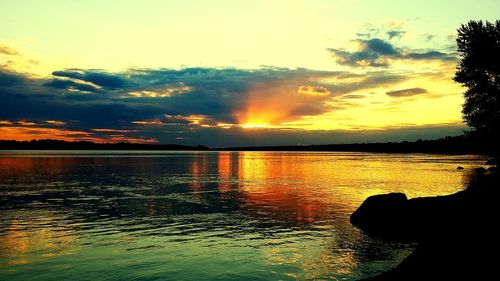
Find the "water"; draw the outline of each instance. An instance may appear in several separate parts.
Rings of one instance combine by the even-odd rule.
[[[195,152],[85,151],[0,151],[0,280],[352,280],[373,275],[396,265],[413,249],[414,245],[387,243],[369,237],[349,224],[348,217],[369,195],[400,191],[411,197],[448,194],[462,189],[471,168],[481,165],[486,159],[481,156],[454,156],[418,154],[295,152]],[[466,169],[456,170],[459,165]]]

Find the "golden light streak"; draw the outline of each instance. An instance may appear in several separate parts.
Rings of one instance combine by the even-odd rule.
[[[56,214],[53,214],[40,212],[37,217],[37,224],[31,222],[26,220],[10,220],[6,222],[7,224],[6,230],[0,239],[0,248],[6,263],[11,265],[22,264],[28,264],[50,258],[73,254],[74,248],[78,241],[78,238],[74,229],[68,227],[62,228],[50,227],[56,224],[55,222],[63,219]],[[28,211],[18,213],[18,217],[33,216]],[[33,255],[36,252],[44,254]]]
[[[238,166],[233,162],[238,160],[238,154],[233,152],[219,152],[218,155],[218,162],[217,160],[218,168],[217,170],[219,179],[218,182],[218,190],[223,193],[231,190],[233,186],[231,182],[233,178],[237,176],[236,169]],[[233,156],[237,156],[234,159]]]
[[[23,121],[25,120],[16,122],[18,124],[24,126],[33,126],[37,124],[35,122],[27,121]]]
[[[82,131],[78,131],[61,129],[52,128],[34,127],[20,127],[17,126],[13,127],[0,127],[0,131],[1,139],[5,140],[9,140],[26,141],[37,139],[55,139],[67,141],[71,141],[84,140],[89,141],[102,142],[101,139],[97,139],[92,137],[90,133]]]
[[[46,120],[45,123],[53,125],[62,126],[66,124],[65,122],[53,120]]]
[[[191,162],[190,170],[191,182],[189,183],[189,187],[191,191],[199,191],[203,189],[207,184],[202,181],[208,172],[208,166],[209,162],[206,154],[194,154],[194,158]],[[201,198],[201,195],[197,192],[195,192],[195,196]]]
[[[164,125],[166,124],[159,120],[154,120],[150,121],[134,121],[130,122],[133,124],[144,125]]]
[[[125,133],[134,132],[138,132],[138,130],[129,130],[119,129],[101,128],[94,128],[96,129],[92,129],[92,131],[97,132],[101,132],[118,133]]]
[[[158,143],[158,139],[138,137],[132,137],[113,135],[106,137],[95,136],[92,132],[79,131],[73,130],[55,128],[37,127],[28,127],[10,126],[8,127],[0,127],[0,139],[5,140],[28,141],[33,140],[52,139],[72,142],[73,141],[88,141],[98,143],[115,143],[119,142],[136,143]],[[111,132],[113,131],[106,130],[106,132]]]
[[[271,126],[267,124],[254,124],[248,123],[250,124],[242,124],[241,127],[247,129],[251,129],[266,128],[270,128]]]
[[[233,128],[237,126],[236,124],[226,123],[217,123],[217,125],[216,126],[221,128],[228,129]],[[203,128],[203,125],[202,126]]]
[[[148,97],[152,98],[165,97],[170,97],[174,95],[177,95],[182,94],[188,91],[192,90],[192,87],[183,85],[176,87],[169,87],[159,90],[146,90],[130,92],[128,94],[132,96],[139,97]]]
[[[183,120],[187,120],[191,123],[189,124],[197,125],[201,124],[201,122],[207,118],[205,115],[189,115],[181,118],[185,119]]]

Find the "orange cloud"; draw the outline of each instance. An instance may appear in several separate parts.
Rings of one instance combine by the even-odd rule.
[[[93,138],[90,133],[82,131],[77,131],[61,129],[50,128],[34,127],[19,127],[0,127],[0,133],[2,140],[8,140],[27,141],[37,139],[55,139],[69,141],[76,141],[81,140],[98,142],[102,142],[101,139]]]
[[[35,122],[27,121],[20,121],[16,122],[16,123],[23,126],[33,126],[37,124]]]
[[[0,131],[1,139],[8,140],[25,141],[45,139],[53,139],[67,141],[89,141],[97,143],[114,143],[118,142],[141,143],[158,143],[158,139],[150,139],[138,137],[128,137],[121,135],[113,135],[109,137],[99,137],[95,136],[90,132],[54,128],[32,127],[19,127],[0,127]]]
[[[66,124],[65,122],[53,120],[46,120],[45,123],[53,125],[61,126]]]
[[[245,128],[251,128],[274,127],[283,125],[283,123],[298,120],[305,116],[322,114],[329,109],[323,104],[330,97],[330,91],[323,87],[304,86],[299,84],[300,81],[288,80],[284,80],[274,84],[264,83],[253,87],[248,94],[248,99],[243,108],[238,109],[235,114],[239,123]]]
[[[331,92],[327,89],[325,87],[319,86],[300,86],[297,91],[299,92],[297,93],[315,96],[326,96],[331,94]]]
[[[100,128],[94,128],[96,129],[92,129],[92,131],[97,132],[101,132],[108,133],[106,132],[113,133],[125,133],[134,132],[138,132],[138,130],[128,130],[118,129]]]

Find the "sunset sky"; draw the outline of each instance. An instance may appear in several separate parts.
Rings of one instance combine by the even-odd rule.
[[[455,41],[457,27],[470,20],[497,20],[500,1],[493,0],[459,1],[373,1],[369,0],[249,1],[110,1],[46,1],[0,0],[0,139],[30,140],[35,139],[89,140],[99,142],[120,142],[202,144],[211,146],[313,144],[429,139],[459,134],[468,128],[461,121],[462,88],[452,80],[458,58]]]

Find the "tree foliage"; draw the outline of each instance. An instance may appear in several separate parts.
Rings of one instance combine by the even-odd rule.
[[[462,111],[464,121],[476,131],[481,134],[494,135],[499,134],[500,118],[500,22],[498,19],[495,23],[479,21],[471,21],[463,25],[458,29],[457,46],[461,59],[458,64],[454,80],[460,83],[468,89],[464,92],[465,101]]]

